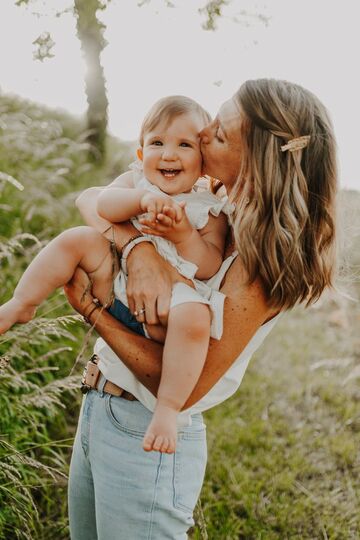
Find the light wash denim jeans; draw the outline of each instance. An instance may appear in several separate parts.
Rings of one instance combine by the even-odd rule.
[[[69,485],[69,511],[71,540],[187,540],[187,531],[194,523],[192,514],[202,486],[207,461],[206,429],[200,414],[194,415],[192,425],[179,431],[176,454],[147,453],[142,448],[142,439],[153,414],[138,401],[130,401],[93,390],[88,393],[83,402],[71,461]]]

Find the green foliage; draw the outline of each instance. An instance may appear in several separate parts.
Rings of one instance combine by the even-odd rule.
[[[232,399],[207,413],[209,464],[191,539],[202,540],[357,539],[359,529],[360,465],[359,324],[358,301],[349,300],[360,296],[359,274],[360,252],[359,193],[342,193],[341,227],[344,232],[344,254],[338,287],[347,289],[348,298],[331,292],[310,310],[298,309],[285,315],[252,362],[239,391]],[[65,302],[59,291],[42,306],[39,317],[27,325],[19,325],[0,339],[0,540],[68,540],[66,497],[66,478],[79,404],[79,394],[75,389],[84,360],[80,360],[74,375],[70,373],[84,336],[84,330]],[[104,184],[121,172],[130,151],[109,139],[110,160],[100,168],[86,162],[88,146],[84,141],[84,125],[70,117],[3,96],[0,100],[0,302],[7,300],[23,270],[42,245],[65,228],[81,222],[73,205],[76,195],[87,186]]]
[[[346,289],[347,297],[334,291],[326,293],[315,306],[306,310],[298,308],[284,316],[252,361],[240,389],[235,396],[220,406],[206,413],[209,460],[205,482],[197,515],[199,524],[193,530],[191,539],[242,540],[317,539],[358,540],[360,528],[359,508],[360,490],[360,441],[359,344],[360,328],[359,307],[360,291],[359,268],[360,246],[360,193],[344,191],[341,195],[341,226],[347,238],[342,251],[342,270],[337,287]]]
[[[216,25],[217,19],[222,16],[222,11],[223,7],[229,4],[231,0],[211,0],[206,3],[204,7],[199,9],[200,13],[205,15],[206,19],[202,26],[206,30],[216,30]]]
[[[0,338],[0,540],[23,539],[68,539],[66,501],[66,479],[80,396],[77,386],[84,361],[81,357],[73,376],[69,374],[82,344],[84,331],[77,315],[73,315],[60,290],[39,309],[40,316],[27,325],[18,325]],[[89,186],[105,184],[122,170],[128,151],[113,140],[109,140],[113,158],[100,168],[87,163],[89,145],[85,141],[83,123],[63,114],[52,112],[7,96],[0,96],[0,103],[0,304],[9,298],[23,270],[42,246],[65,228],[82,222],[73,204],[78,193]]]

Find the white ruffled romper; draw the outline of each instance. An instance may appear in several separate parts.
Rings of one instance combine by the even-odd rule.
[[[171,298],[170,309],[180,304],[196,302],[209,305],[212,314],[210,334],[212,338],[220,339],[223,331],[223,310],[225,295],[217,290],[213,289],[208,285],[206,280],[202,281],[195,278],[198,267],[193,263],[182,258],[178,253],[174,244],[164,238],[151,235],[144,235],[149,237],[160,255],[176,268],[180,274],[194,282],[195,289],[186,284],[181,282],[174,285]],[[207,224],[210,214],[216,217],[222,212],[230,215],[232,207],[228,202],[227,197],[220,198],[201,187],[199,180],[191,192],[172,196],[173,200],[186,203],[185,211],[190,222],[194,228],[200,230]],[[143,175],[138,165],[135,164],[131,167],[134,171],[134,183],[135,189],[144,189],[156,193],[164,194],[158,187],[151,184]],[[115,280],[114,289],[115,297],[127,306],[126,286],[127,274],[121,270]],[[132,224],[140,231],[139,216],[131,219]]]

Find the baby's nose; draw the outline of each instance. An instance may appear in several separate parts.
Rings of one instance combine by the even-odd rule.
[[[168,160],[172,160],[176,159],[176,153],[174,149],[169,148],[165,148],[163,149],[163,153],[162,155],[163,159]]]

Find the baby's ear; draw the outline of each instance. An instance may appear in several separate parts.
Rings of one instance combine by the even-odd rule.
[[[141,147],[139,147],[136,152],[137,156],[137,157],[141,162],[143,159],[143,151]]]

